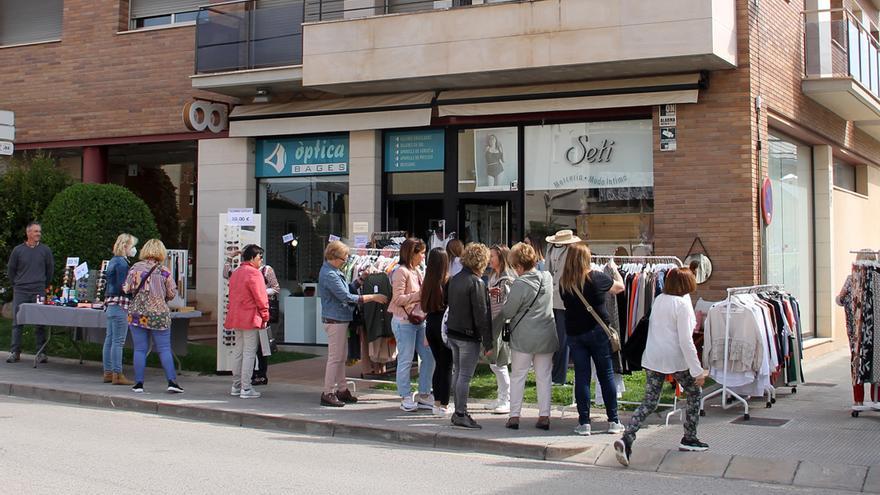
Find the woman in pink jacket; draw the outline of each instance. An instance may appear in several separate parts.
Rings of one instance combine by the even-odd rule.
[[[252,388],[251,382],[259,339],[259,330],[265,327],[269,320],[268,297],[264,278],[259,269],[262,262],[263,249],[256,245],[246,245],[241,254],[242,265],[233,272],[229,280],[229,299],[224,328],[235,332],[236,344],[234,348],[232,365],[233,383],[230,394],[244,399],[259,398],[261,394]]]

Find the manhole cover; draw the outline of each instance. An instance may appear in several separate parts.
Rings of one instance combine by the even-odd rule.
[[[731,421],[731,424],[737,424],[753,426],[775,427],[779,427],[784,425],[790,421],[786,419],[760,418],[753,418],[746,420],[740,417],[735,420]]]
[[[838,385],[836,383],[814,382],[806,382],[801,385],[807,386],[826,387],[834,387]]]

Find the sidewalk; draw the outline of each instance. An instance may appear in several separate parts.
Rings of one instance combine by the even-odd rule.
[[[309,434],[396,443],[415,448],[451,449],[537,459],[558,460],[622,469],[616,462],[610,443],[617,438],[603,433],[607,425],[602,411],[593,410],[594,433],[590,438],[573,435],[577,414],[569,409],[563,418],[554,410],[549,433],[532,428],[537,411],[525,410],[520,431],[504,429],[506,416],[495,416],[479,411],[480,404],[472,404],[472,413],[484,429],[476,431],[453,429],[448,420],[431,416],[429,411],[407,414],[398,408],[399,399],[393,394],[358,387],[361,403],[340,409],[319,407],[320,385],[273,382],[262,388],[263,398],[248,401],[229,396],[230,378],[184,374],[178,381],[187,390],[184,395],[166,395],[159,370],[148,370],[145,395],[133,394],[128,388],[102,384],[100,365],[57,359],[34,370],[24,359],[16,365],[0,363],[0,394],[79,404],[85,406],[124,409],[188,419]],[[679,453],[676,448],[682,433],[679,420],[674,417],[666,428],[657,414],[651,417],[650,424],[639,432],[630,469],[700,476],[724,477],[782,484],[880,493],[880,450],[870,446],[880,445],[880,413],[867,412],[853,419],[848,411],[851,398],[847,354],[837,354],[810,362],[805,371],[808,383],[800,386],[796,394],[781,388],[776,404],[768,410],[760,399],[752,402],[751,420],[743,423],[741,406],[722,411],[716,400],[707,405],[707,416],[700,419],[700,438],[712,447],[708,453]],[[319,369],[320,358],[290,364],[293,369]],[[292,369],[273,375],[291,380]]]

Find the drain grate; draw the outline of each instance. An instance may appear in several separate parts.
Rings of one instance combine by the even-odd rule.
[[[806,382],[801,385],[806,386],[827,387],[835,387],[839,384],[834,383],[818,382]]]
[[[748,420],[744,420],[741,416],[735,420],[731,421],[731,424],[736,424],[753,426],[774,427],[780,427],[788,423],[791,420],[784,419],[762,418],[752,418]]]

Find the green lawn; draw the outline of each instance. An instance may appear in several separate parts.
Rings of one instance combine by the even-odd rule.
[[[209,345],[188,343],[188,355],[180,357],[181,365],[183,370],[198,372],[202,374],[214,374],[216,370],[216,347]],[[78,359],[79,355],[66,333],[59,333],[50,340],[48,347],[48,356],[53,356]],[[102,362],[103,344],[86,342],[78,342],[83,352],[83,360]],[[274,364],[312,358],[311,354],[284,352],[279,352],[269,356],[269,363]],[[11,320],[5,319],[0,319],[0,351],[9,349],[11,338]],[[35,347],[35,339],[33,327],[26,327],[22,340],[22,349],[26,352],[32,352]],[[158,357],[154,352],[148,356],[147,367],[161,367]],[[132,362],[132,349],[123,349],[123,363],[130,366]]]
[[[470,397],[477,399],[493,399],[497,397],[497,388],[495,376],[486,364],[480,363],[471,384]],[[630,375],[624,375],[624,381],[626,389],[621,400],[629,402],[640,402],[643,398],[646,378],[644,372],[637,372]],[[552,404],[557,405],[567,405],[573,403],[573,393],[571,385],[552,387]],[[530,371],[526,384],[524,399],[526,403],[537,403],[537,394],[534,377],[534,372]],[[661,403],[671,403],[674,396],[673,385],[666,383],[663,387]],[[381,390],[396,390],[396,385],[392,383],[375,384],[374,388]],[[627,410],[634,410],[636,406],[622,403],[620,409]],[[568,372],[568,383],[573,382],[574,372],[571,368]],[[591,394],[594,399],[596,385],[595,381],[591,387]],[[414,391],[417,387],[417,383],[413,382]]]

